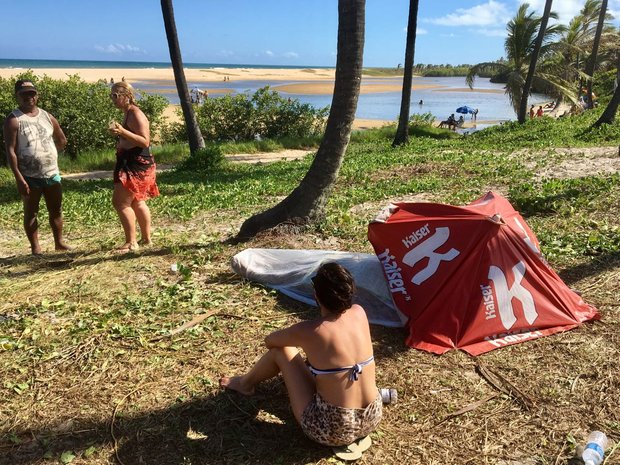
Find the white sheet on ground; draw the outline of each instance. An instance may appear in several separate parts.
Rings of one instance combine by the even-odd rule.
[[[404,326],[407,319],[394,305],[379,261],[375,255],[335,251],[313,250],[266,249],[247,249],[232,257],[231,265],[234,272],[248,279],[277,290],[294,299],[316,307],[310,278],[315,275],[317,270],[322,263],[328,261],[337,262],[349,270],[354,278],[358,290],[353,302],[360,304],[365,310],[371,323],[385,326],[396,327]]]

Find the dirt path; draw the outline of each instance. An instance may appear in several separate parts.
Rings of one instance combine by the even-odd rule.
[[[227,159],[235,163],[252,163],[256,164],[290,160],[302,158],[308,154],[313,152],[313,150],[305,150],[292,149],[276,152],[266,152],[247,154],[226,155]],[[108,179],[112,179],[113,171],[99,170],[88,172],[63,174],[61,178],[71,180],[85,180]],[[174,168],[174,165],[164,164],[157,165],[157,172],[167,171]]]

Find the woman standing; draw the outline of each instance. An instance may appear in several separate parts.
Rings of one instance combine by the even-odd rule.
[[[141,234],[140,245],[151,245],[151,217],[150,210],[145,201],[150,198],[158,196],[159,192],[156,182],[156,167],[153,156],[150,152],[150,132],[148,119],[136,104],[134,91],[131,85],[126,82],[122,81],[113,85],[111,91],[111,98],[114,105],[124,112],[124,123],[111,122],[109,133],[117,137],[116,152],[117,159],[114,174],[114,189],[112,201],[121,221],[125,236],[125,243],[115,250],[122,252],[136,251],[139,247],[136,235],[136,218],[139,225]]]
[[[312,280],[321,315],[318,319],[299,323],[268,335],[264,341],[268,351],[245,375],[220,378],[220,386],[251,396],[257,384],[281,373],[287,388],[293,413],[305,434],[312,440],[328,446],[348,445],[372,432],[380,422],[382,415],[382,399],[375,383],[375,365],[368,321],[364,310],[360,305],[351,305],[355,287],[351,274],[343,267],[335,263],[326,263],[319,268],[316,276]],[[302,348],[307,357],[307,365],[298,351],[298,347]]]

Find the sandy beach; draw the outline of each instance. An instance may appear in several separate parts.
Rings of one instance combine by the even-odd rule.
[[[223,81],[225,76],[231,80],[304,81],[333,80],[335,75],[335,69],[314,68],[298,69],[283,69],[231,68],[207,68],[203,69],[185,68],[185,80],[193,82],[214,82]],[[172,68],[127,68],[123,69],[113,68],[39,68],[32,70],[39,76],[46,75],[55,79],[66,79],[72,75],[78,75],[87,82],[96,82],[101,79],[120,81],[123,77],[130,82],[155,82],[160,81],[164,83],[174,82],[174,76]],[[8,78],[26,71],[26,69],[0,68],[0,77]]]

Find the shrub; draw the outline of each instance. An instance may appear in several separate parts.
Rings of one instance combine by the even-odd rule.
[[[204,138],[213,141],[246,141],[255,139],[256,137],[273,139],[287,137],[299,138],[314,137],[322,134],[329,108],[316,109],[308,104],[302,104],[296,99],[283,98],[275,91],[271,91],[268,86],[258,90],[252,95],[245,93],[206,99],[203,104],[195,106],[197,120]],[[187,140],[184,122],[168,124],[162,132],[162,140],[169,143]]]
[[[29,70],[13,79],[0,79],[0,113],[7,115],[17,106],[14,97],[14,84],[16,79],[29,79],[37,86],[39,93],[39,106],[55,116],[67,137],[67,145],[65,152],[74,158],[81,152],[114,147],[115,141],[107,132],[108,123],[111,119],[122,120],[122,113],[112,105],[109,96],[109,88],[104,82],[88,83],[84,81],[77,75],[70,76],[67,80],[56,80],[47,76],[39,77]],[[145,95],[138,92],[139,104],[151,123],[153,133],[161,124],[163,111],[168,103],[164,97],[155,95]],[[2,150],[4,155],[4,141],[2,137]]]
[[[210,171],[224,163],[225,158],[220,147],[216,145],[210,145],[202,149],[198,150],[183,161],[178,167],[179,170],[190,171],[194,172],[199,171]]]

